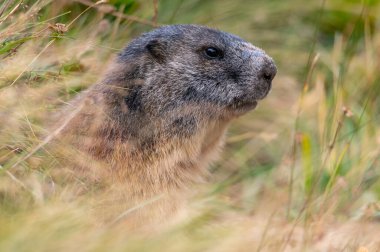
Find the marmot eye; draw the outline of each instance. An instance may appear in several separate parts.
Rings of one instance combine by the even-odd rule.
[[[222,57],[222,52],[218,49],[213,47],[209,47],[207,48],[206,48],[204,52],[205,52],[206,56],[209,58],[218,58]]]

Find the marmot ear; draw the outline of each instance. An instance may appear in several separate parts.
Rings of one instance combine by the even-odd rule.
[[[146,47],[150,54],[160,63],[164,63],[166,58],[167,58],[167,42],[159,39],[154,39],[150,41],[149,41]]]

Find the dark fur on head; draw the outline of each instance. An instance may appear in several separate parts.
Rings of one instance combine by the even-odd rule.
[[[116,61],[116,71],[111,71],[104,82],[111,87],[106,92],[113,92],[115,83],[126,89],[124,100],[128,108],[124,114],[116,107],[116,113],[118,120],[122,120],[123,114],[130,122],[132,114],[134,126],[153,121],[164,119],[162,123],[167,134],[182,134],[176,127],[170,127],[173,123],[179,127],[179,118],[192,116],[193,120],[182,120],[185,125],[181,128],[189,128],[182,133],[188,136],[190,129],[195,130],[200,121],[215,120],[223,119],[242,114],[255,107],[257,101],[265,97],[270,89],[272,80],[276,72],[276,68],[271,58],[260,49],[255,47],[234,35],[205,27],[193,25],[174,25],[165,26],[145,34],[131,42],[119,55]],[[205,50],[210,47],[216,48],[222,52],[221,57],[211,59],[205,54]],[[112,95],[106,95],[112,104],[115,100]],[[155,128],[160,124],[154,124]],[[188,125],[190,121],[192,125]]]

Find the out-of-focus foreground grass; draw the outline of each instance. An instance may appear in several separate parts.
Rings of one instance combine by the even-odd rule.
[[[230,0],[162,0],[158,1],[128,0],[111,0],[107,3],[94,3],[88,0],[58,1],[3,0],[0,4],[0,251],[313,251],[380,251],[380,180],[380,99],[380,34],[379,30],[380,0],[327,0],[323,1],[279,0],[270,1]],[[52,114],[78,93],[97,81],[114,55],[132,38],[160,24],[197,23],[219,28],[239,35],[268,52],[277,62],[278,74],[274,82],[273,91],[257,110],[237,120],[229,131],[226,147],[219,162],[212,167],[212,181],[193,202],[192,207],[197,210],[193,218],[153,237],[138,237],[123,229],[123,225],[113,225],[97,221],[100,217],[93,213],[93,203],[86,195],[75,198],[64,184],[51,177],[51,172],[60,169],[60,163],[45,147],[44,136],[49,134],[45,126]],[[117,209],[113,215],[118,216],[129,209]]]

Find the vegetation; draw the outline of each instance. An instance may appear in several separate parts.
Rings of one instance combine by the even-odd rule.
[[[3,0],[0,7],[0,251],[277,251],[380,251],[380,98],[380,44],[380,0],[314,0],[306,2],[299,0],[185,0],[114,0],[94,2],[87,0]],[[112,57],[132,38],[159,25],[173,23],[197,23],[219,28],[237,34],[256,45],[265,49],[275,60],[279,70],[269,97],[254,111],[236,121],[229,132],[227,145],[219,162],[211,167],[212,175],[209,185],[203,185],[191,206],[196,212],[192,218],[152,237],[143,237],[129,233],[122,225],[101,221],[102,217],[94,213],[96,208],[90,193],[73,198],[72,190],[58,180],[56,172],[64,170],[60,162],[45,147],[49,140],[43,137],[49,134],[46,123],[68,100],[97,81]],[[129,209],[110,209],[110,216],[118,216]]]

